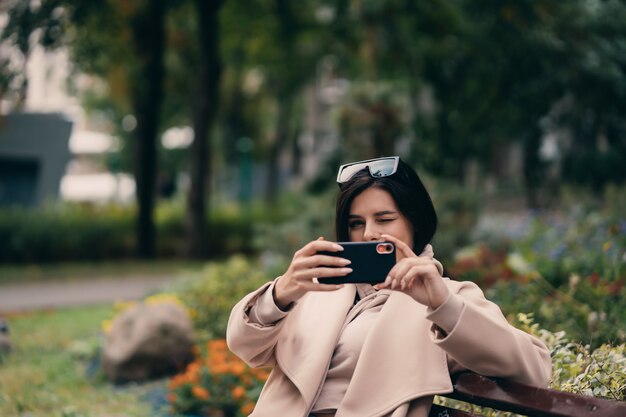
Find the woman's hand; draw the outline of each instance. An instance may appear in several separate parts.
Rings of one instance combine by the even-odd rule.
[[[280,309],[285,310],[292,303],[296,301],[309,291],[335,291],[344,285],[322,284],[314,281],[314,278],[341,276],[347,275],[353,270],[346,267],[351,262],[343,258],[318,254],[321,251],[338,252],[343,250],[342,246],[334,242],[326,241],[321,237],[317,240],[309,243],[296,252],[286,272],[277,281],[274,287],[274,299]]]
[[[384,283],[378,284],[374,288],[381,289],[388,288],[401,291],[412,297],[418,302],[431,308],[435,309],[441,305],[447,298],[449,294],[449,289],[445,284],[434,261],[427,257],[418,257],[406,243],[390,235],[384,234],[380,238],[394,243],[396,247],[397,264],[390,271],[387,278]]]

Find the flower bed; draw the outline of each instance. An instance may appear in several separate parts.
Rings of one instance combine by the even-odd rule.
[[[189,365],[184,372],[170,379],[168,399],[174,412],[191,415],[235,417],[250,415],[260,394],[263,385],[269,374],[268,370],[250,368],[228,350],[224,339],[210,340],[203,347],[196,350],[197,359]]]

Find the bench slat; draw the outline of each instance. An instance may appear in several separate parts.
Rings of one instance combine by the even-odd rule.
[[[454,378],[454,392],[443,396],[479,405],[485,406],[505,411],[509,411],[534,417],[626,417],[626,403],[573,394],[550,389],[545,389],[529,386],[500,379],[489,378],[469,372],[464,372]]]
[[[429,417],[481,417],[467,412],[446,407],[435,404],[433,404],[429,413]]]

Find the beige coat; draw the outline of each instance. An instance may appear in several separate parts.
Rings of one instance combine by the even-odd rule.
[[[488,376],[506,377],[519,382],[539,386],[546,386],[551,373],[550,354],[541,341],[509,325],[498,306],[485,299],[482,292],[474,283],[445,280],[452,293],[447,301],[435,311],[431,311],[405,294],[394,291],[385,303],[365,341],[351,383],[335,417],[395,416],[427,417],[434,394],[452,392],[451,373],[466,369]],[[307,417],[323,382],[346,315],[353,305],[356,290],[353,284],[334,292],[310,292],[300,299],[284,319],[271,326],[263,326],[249,322],[247,311],[259,295],[271,288],[271,282],[242,299],[232,310],[227,331],[227,341],[230,349],[252,367],[274,367],[252,415],[258,417]],[[451,322],[454,328],[446,335],[439,333],[436,323],[445,329]]]

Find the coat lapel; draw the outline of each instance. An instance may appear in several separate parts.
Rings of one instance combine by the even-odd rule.
[[[331,292],[310,292],[300,300],[286,319],[285,326],[277,343],[276,352],[277,362],[284,373],[299,390],[307,406],[310,407],[324,378],[346,316],[353,304],[356,291],[354,285],[346,285],[343,289]]]
[[[380,415],[388,413],[402,404],[416,398],[437,393],[452,391],[452,384],[449,375],[445,352],[432,343],[429,330],[432,323],[425,318],[426,308],[405,294],[394,291],[385,304],[364,343],[351,383],[336,417],[351,416]]]

